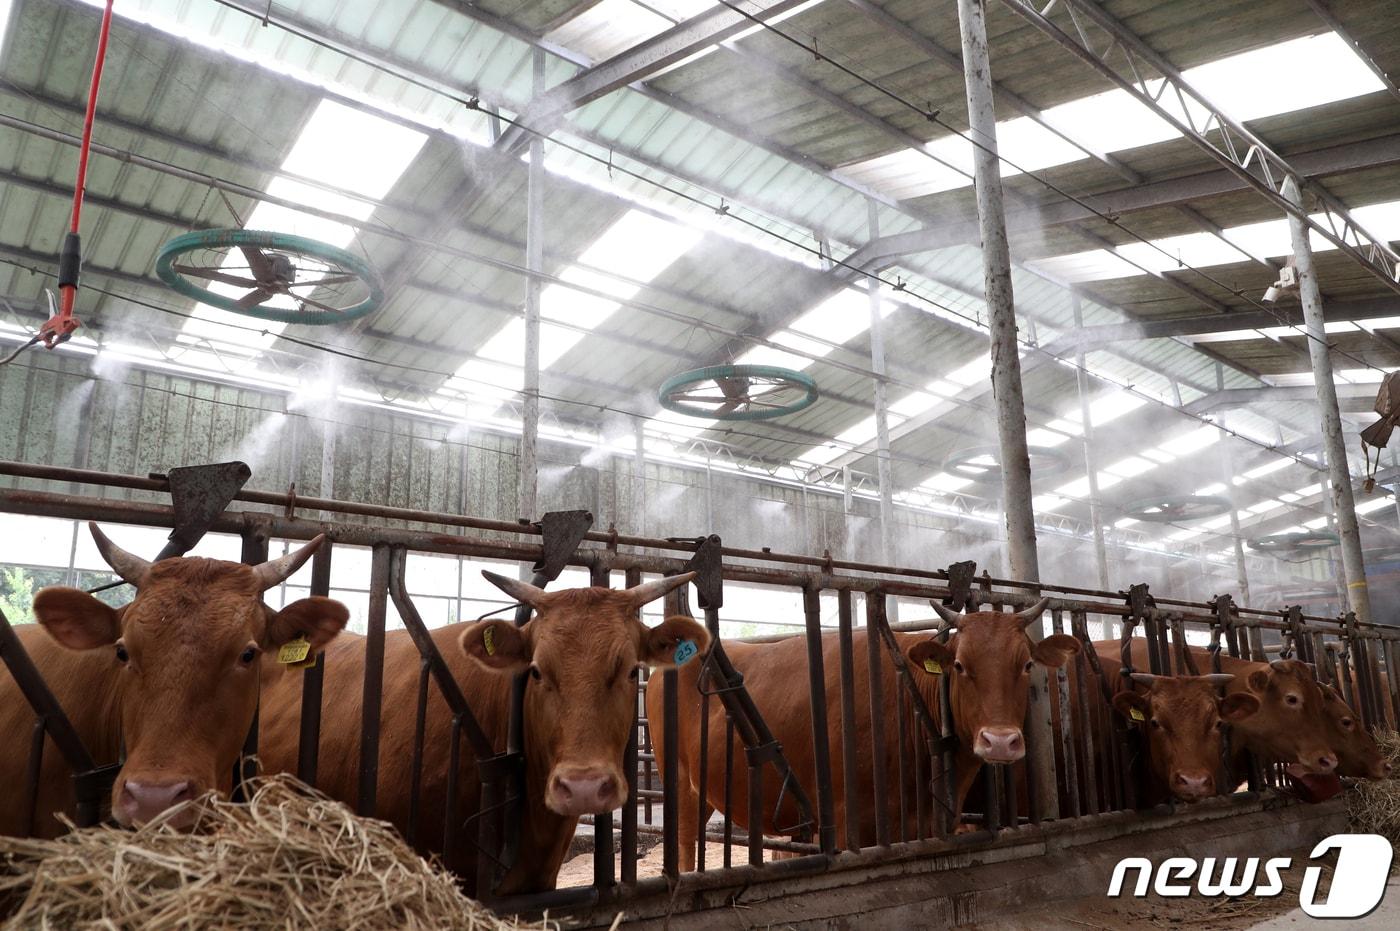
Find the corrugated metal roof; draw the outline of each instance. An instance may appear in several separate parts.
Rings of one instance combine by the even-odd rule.
[[[521,307],[525,279],[507,266],[524,264],[525,165],[483,155],[490,120],[462,103],[472,95],[517,113],[532,99],[532,41],[587,5],[564,0],[488,0],[475,6],[420,0],[384,7],[319,0],[279,3],[273,14],[397,70],[395,76],[219,5],[140,0],[121,12],[177,16],[189,32],[238,51],[239,58],[118,18],[95,138],[102,143],[255,188],[265,187],[323,92],[242,58],[268,54],[330,85],[472,139],[436,132],[371,221],[443,243],[451,254],[366,231],[355,242],[397,287],[381,310],[345,342],[375,361],[356,368],[388,390],[432,391]],[[586,420],[607,416],[602,409],[647,410],[658,383],[678,370],[735,356],[746,344],[735,335],[773,333],[832,290],[812,251],[824,236],[839,257],[869,239],[870,199],[836,169],[948,134],[917,111],[762,30],[637,86],[615,90],[576,110],[548,149],[545,272],[562,271],[615,219],[636,205],[713,227],[701,241],[551,367],[543,377],[559,417]],[[156,249],[171,236],[195,226],[232,223],[222,199],[204,186],[106,157],[92,163],[84,233],[90,281],[170,307],[188,307],[149,279]],[[887,320],[888,363],[896,398],[984,353],[981,255],[974,243],[900,257],[887,274],[965,321],[914,299]],[[68,134],[80,127],[97,12],[82,3],[19,0],[0,61],[0,110]],[[965,126],[962,76],[843,0],[827,0],[783,22],[781,28],[918,107],[934,106],[952,126]],[[1292,337],[1191,346],[1174,340],[1132,341],[1092,351],[1090,365],[1143,392],[1190,402],[1217,389],[1260,385],[1251,375],[1303,371],[1302,342]],[[1185,0],[1128,0],[1104,5],[1181,69],[1323,29],[1292,0],[1251,0],[1222,11]],[[8,129],[0,143],[0,252],[34,264],[57,252],[75,157],[73,148]],[[783,421],[707,433],[743,454],[782,462],[870,417],[869,336],[862,335],[809,367],[826,395],[822,403]],[[1051,107],[1110,87],[1003,6],[992,5],[989,20],[994,78],[1035,106]],[[1297,152],[1400,133],[1400,104],[1379,92],[1251,124],[1283,151]],[[991,441],[990,392],[980,385],[932,422],[897,433],[895,474],[901,483],[917,484],[955,450]],[[1208,313],[1199,301],[1155,278],[1095,280],[1078,289],[1086,325]],[[1019,265],[1013,277],[1025,336],[1047,346],[1075,329],[1071,297],[1062,284]],[[1073,369],[1029,352],[1025,387],[1033,426],[1078,411]],[[873,207],[884,236],[971,216],[971,190],[961,189]],[[1400,72],[1400,29],[1381,0],[1333,4],[1360,44],[1385,68]],[[1088,249],[1087,232],[1117,244],[1132,240],[1122,229],[1097,221],[1012,236],[1018,263]],[[94,330],[168,332],[179,320],[88,289],[80,297],[79,312]],[[1117,154],[1130,170],[1151,182],[1216,168],[1191,144],[1178,139]],[[1232,308],[1246,309],[1273,274],[1255,262],[1208,268],[1224,289],[1188,271],[1169,272]],[[879,6],[924,39],[956,52],[957,22],[952,1],[892,0]],[[1382,168],[1328,178],[1329,188],[1354,206],[1400,199],[1400,169]],[[1076,196],[1126,187],[1122,173],[1087,157],[1039,174]],[[1329,297],[1381,296],[1384,287],[1337,253],[1323,253],[1318,264]],[[1194,204],[1200,215],[1224,227],[1274,218],[1265,201],[1241,192]],[[1123,218],[1135,235],[1164,238],[1197,229],[1179,210],[1158,207]],[[1362,334],[1338,334],[1336,349],[1380,366],[1400,366],[1400,350]],[[1261,407],[1293,440],[1311,436],[1312,409],[1297,403]],[[1008,178],[1009,205],[1045,205],[1061,198],[1032,177]],[[25,301],[37,299],[41,280],[0,264],[0,293]],[[545,55],[547,86],[577,74],[580,55]],[[1195,422],[1156,406],[1142,419],[1159,431],[1191,428]],[[1119,502],[1162,480],[1161,472],[1112,489]],[[450,95],[415,86],[404,75],[415,74]],[[873,472],[873,459],[861,450],[852,466]],[[295,366],[299,357],[281,346],[278,364]],[[1169,469],[1174,487],[1197,476]],[[240,216],[253,204],[231,197]]]

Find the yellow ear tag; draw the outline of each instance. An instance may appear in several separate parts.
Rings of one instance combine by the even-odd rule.
[[[1131,707],[1129,711],[1129,715],[1132,720],[1139,722],[1145,721],[1145,717],[1139,709],[1135,707]]]
[[[304,636],[300,636],[280,646],[277,655],[278,662],[295,668],[299,665],[304,663],[310,653],[311,645]]]
[[[924,669],[930,674],[937,675],[941,675],[943,671],[940,663],[933,659],[925,659],[923,662]]]
[[[496,651],[494,632],[495,627],[489,626],[483,629],[482,642],[488,656],[493,656]]]

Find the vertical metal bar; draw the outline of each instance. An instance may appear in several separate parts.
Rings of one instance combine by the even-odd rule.
[[[235,801],[245,801],[243,784],[256,776],[260,723],[260,695],[254,713],[234,775],[231,797]],[[242,532],[240,560],[246,565],[258,565],[267,561],[269,556],[269,543],[265,529],[258,527],[249,527]]]
[[[1332,505],[1336,518],[1349,607],[1361,621],[1370,621],[1372,617],[1350,474],[1325,325],[1321,291],[1313,256],[1307,224],[1291,212],[1288,219],[1303,309],[1303,316],[1323,432]],[[1284,180],[1281,193],[1292,204],[1301,208],[1303,203],[1297,180],[1290,176]]]
[[[884,615],[885,593],[877,589],[865,593],[867,658],[868,663],[873,800],[877,846],[887,846],[890,842],[886,793],[886,751],[884,723],[886,714],[882,674],[881,651],[877,633],[879,620]]]
[[[1001,830],[1001,814],[998,767],[991,765],[983,765],[981,775],[983,780],[985,797],[984,828],[994,834]]]
[[[828,710],[822,638],[820,591],[814,587],[805,587],[803,593],[807,648],[811,722],[818,796],[819,842],[823,852],[829,854],[836,852],[837,845],[827,708]]]
[[[1183,622],[1181,618],[1177,617],[1170,620],[1172,648],[1175,667],[1177,675],[1184,675],[1188,673],[1187,656],[1187,647]]]
[[[731,868],[732,862],[733,826],[732,808],[734,764],[734,726],[732,718],[726,713],[724,783],[723,858],[722,862],[725,869]]]
[[[405,838],[410,845],[416,845],[421,801],[423,759],[425,747],[426,722],[431,664],[425,656],[420,663],[420,673],[416,692],[415,723],[410,765],[410,789],[408,822]]]
[[[37,811],[46,734],[45,723],[42,717],[37,716],[32,726],[24,797],[25,801],[23,810],[26,816],[27,835],[32,836],[37,833]]]
[[[953,834],[955,830],[956,788],[958,781],[955,752],[952,747],[954,732],[952,719],[950,693],[952,675],[946,674],[941,676],[938,684],[940,729],[944,744],[941,762],[942,797],[944,812],[942,830],[945,836]],[[946,643],[948,636],[946,632],[939,639]]]
[[[541,295],[544,280],[537,274],[530,274],[525,279],[522,412],[517,516],[527,520],[536,518],[538,481],[537,450],[539,428]],[[543,200],[545,183],[543,135],[533,134],[528,149],[526,204],[526,266],[531,273],[544,271],[544,233]],[[545,62],[543,49],[535,49],[533,55],[533,93],[537,97],[545,91]]]
[[[613,838],[613,811],[596,814],[593,820],[594,838],[594,885],[600,888],[607,888],[616,884],[615,865],[615,854]],[[600,560],[590,565],[590,584],[595,587],[606,588],[610,586],[610,571],[607,562]],[[628,738],[632,749],[630,785],[635,783],[635,726]],[[628,769],[629,765],[625,754],[624,759],[624,770]],[[638,697],[634,694],[632,700],[635,709]],[[632,814],[635,820],[635,808]]]
[[[839,651],[842,724],[842,763],[846,833],[845,844],[847,849],[854,851],[860,849],[859,808],[858,793],[859,773],[857,768],[856,743],[858,725],[855,714],[853,641],[852,632],[852,594],[848,588],[837,591],[838,611],[838,639]]]
[[[663,874],[674,879],[678,874],[678,836],[677,832],[678,804],[678,672],[673,666],[663,671],[663,753],[664,763],[662,776],[663,792]]]
[[[454,715],[450,728],[448,771],[445,789],[443,836],[444,859],[450,867],[454,865],[454,852],[460,819],[458,815],[458,785],[460,778],[460,768],[462,717]],[[492,857],[496,856],[497,850],[479,849],[477,853],[477,871],[478,885],[475,896],[479,900],[488,898],[491,893],[492,877],[496,871]],[[484,812],[482,818],[497,818],[496,812]],[[503,794],[507,794],[511,791],[507,786]]]
[[[358,788],[356,812],[363,816],[374,817],[376,809],[385,635],[391,549],[386,545],[380,544],[373,547],[366,635]]]
[[[749,792],[748,833],[748,860],[750,865],[761,866],[763,859],[763,850],[762,846],[764,815],[762,768],[761,763],[749,762],[748,767]]]
[[[638,765],[638,757],[640,709],[640,694],[634,702],[634,716],[624,756],[624,771],[626,775],[628,790],[621,818],[621,852],[620,879],[623,884],[635,884],[637,877]]]
[[[911,751],[913,756],[915,812],[915,825],[914,840],[923,840],[926,836],[926,808],[925,801],[928,794],[928,786],[925,775],[925,741],[920,739],[924,731],[916,713],[912,732],[913,736]]]
[[[303,672],[301,713],[299,731],[298,778],[309,785],[316,786],[318,774],[319,744],[323,688],[326,657],[322,652],[314,664]],[[333,545],[328,539],[312,557],[310,595],[323,597],[329,595]]]
[[[701,687],[705,689],[700,697],[699,743],[696,808],[696,822],[698,827],[695,856],[695,871],[704,871],[706,867],[707,840],[706,836],[708,789],[709,736],[709,696],[707,677],[702,671]]]
[[[1067,670],[1061,667],[1056,670],[1055,678],[1061,730],[1060,739],[1064,765],[1063,773],[1071,818],[1081,815],[1079,778],[1071,708]],[[1064,634],[1063,612],[1057,608],[1052,610],[1052,628],[1056,634]]]
[[[1076,725],[1083,753],[1083,797],[1085,810],[1091,814],[1097,814],[1101,810],[1098,797],[1097,772],[1098,755],[1095,751],[1094,730],[1090,722],[1091,707],[1089,703],[1091,692],[1088,680],[1092,673],[1084,653],[1088,648],[1087,625],[1083,612],[1076,611],[1071,614],[1071,630],[1084,646],[1075,656],[1075,686],[1077,701]],[[1100,697],[1097,689],[1092,689],[1093,700],[1098,701]]]
[[[909,840],[908,823],[909,798],[908,793],[908,763],[906,756],[908,749],[909,737],[906,719],[905,695],[897,680],[895,687],[894,715],[896,724],[897,745],[896,750],[896,770],[898,781],[898,811],[899,817],[898,838],[901,843]]]

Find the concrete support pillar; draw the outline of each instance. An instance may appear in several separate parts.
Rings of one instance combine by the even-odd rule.
[[[870,318],[871,366],[875,376],[873,383],[875,418],[877,437],[877,473],[881,542],[881,561],[883,565],[893,566],[897,557],[896,553],[890,444],[883,321],[879,281],[873,276],[867,279]],[[873,201],[869,206],[868,222],[870,239],[874,241],[879,235],[878,211]],[[887,603],[887,618],[891,621],[898,620],[898,604],[892,595]]]
[[[986,298],[991,333],[992,385],[995,400],[1008,539],[1009,572],[1014,579],[1036,582],[1039,577],[1029,457],[1027,448],[1024,404],[1003,197],[997,153],[996,126],[985,18],[985,0],[959,0],[958,7],[968,108],[973,149],[975,189],[982,245]]]
[[[1089,378],[1085,365],[1085,355],[1081,348],[1076,354],[1076,377],[1081,416],[1083,451],[1087,479],[1090,515],[1099,590],[1109,591],[1109,579],[1105,533],[1103,524],[1102,503],[1099,490],[1090,399]],[[1082,327],[1082,312],[1078,295],[1071,290],[1070,295],[1076,327]]]
[[[646,519],[647,501],[645,475],[646,458],[645,453],[645,445],[644,418],[634,417],[635,441],[633,467],[633,493],[632,497],[633,511],[632,520],[633,532],[639,536],[646,536]]]
[[[519,487],[517,516],[527,519],[537,519],[539,402],[540,386],[540,300],[543,280],[535,274],[526,278],[524,323],[523,400]],[[529,145],[526,211],[526,266],[530,272],[543,272],[543,187],[546,182],[543,161],[543,139],[536,134]],[[544,92],[544,52],[538,49],[534,53],[534,93],[538,95]]]
[[[1018,581],[1039,582],[1039,573],[1026,424],[1002,187],[997,153],[996,122],[985,17],[985,0],[958,0],[958,12],[974,167],[975,190],[980,229],[991,342],[991,379],[996,408],[1010,576]],[[1029,767],[1045,817],[1059,817],[1051,724],[1049,682],[1043,666],[1035,666],[1026,724]],[[1042,625],[1033,623],[1026,633],[1035,641],[1043,636]]]
[[[1347,606],[1363,621],[1372,620],[1358,523],[1355,511],[1352,478],[1349,470],[1336,391],[1325,330],[1322,300],[1307,228],[1297,217],[1290,215],[1289,222],[1303,308],[1303,314],[1321,422],[1323,445],[1327,460],[1331,507],[1335,517],[1346,584]],[[1283,187],[1283,195],[1300,208],[1304,206],[1296,179],[1289,177]]]

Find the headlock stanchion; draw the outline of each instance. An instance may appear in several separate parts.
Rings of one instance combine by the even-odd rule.
[[[1195,675],[1277,655],[1311,664],[1318,682],[1335,687],[1366,727],[1385,726],[1400,712],[1400,631],[1343,617],[1306,616],[1300,607],[1251,609],[1222,594],[1207,603],[1172,599],[1137,584],[1120,593],[992,578],[965,561],[939,571],[725,547],[718,536],[665,540],[595,532],[585,511],[553,512],[534,525],[234,489],[236,474],[217,493],[245,503],[242,510],[204,508],[204,529],[243,537],[243,559],[263,561],[268,543],[328,536],[311,565],[311,593],[329,596],[332,562],[348,547],[369,548],[371,559],[362,718],[353,725],[362,753],[348,800],[368,813],[389,805],[378,761],[381,715],[413,738],[406,798],[410,841],[442,852],[448,866],[463,872],[474,859],[477,895],[510,910],[608,908],[666,897],[681,912],[717,890],[731,897],[766,880],[950,853],[1056,829],[1050,811],[1076,829],[1171,817],[1166,807],[1138,813],[1140,735],[1111,701],[1117,691],[1134,688],[1130,674]],[[408,566],[417,554],[504,560],[532,567],[535,587],[550,585],[566,566],[584,567],[595,586],[622,571],[630,588],[650,576],[695,571],[699,605],[714,644],[699,666],[697,693],[683,694],[674,670],[663,673],[655,723],[638,706],[622,762],[628,790],[615,841],[616,812],[592,817],[594,862],[585,886],[494,899],[491,894],[519,854],[525,739],[521,691],[498,722],[469,706],[457,658],[442,656],[410,592]],[[1028,748],[1023,762],[984,768],[964,805],[962,830],[954,833],[960,751],[950,669],[934,671],[910,662],[905,650],[920,637],[955,644],[950,626],[933,619],[891,624],[884,612],[888,596],[938,602],[954,612],[1027,608],[1043,593],[1050,597],[1048,628],[1075,637],[1081,650],[1050,676],[1051,748]],[[76,778],[78,824],[98,822],[116,767],[99,767],[7,622],[0,616],[0,657],[35,714],[24,791],[33,813],[45,764],[46,736]],[[783,650],[799,664],[768,668],[720,637],[726,582],[802,593],[802,617],[774,618],[798,627]],[[0,512],[168,527],[190,521],[178,508],[147,502],[3,488]],[[316,782],[325,656],[302,673],[297,773]],[[384,701],[387,609],[392,602],[416,650],[405,683],[417,700],[390,708]],[[0,475],[160,492],[170,491],[178,477],[134,477],[0,462]],[[1274,806],[1294,803],[1275,790],[1277,763],[1249,758],[1249,784]],[[638,876],[638,838],[661,834],[663,876]],[[682,872],[678,826],[692,816],[696,821],[695,872]],[[698,737],[699,759],[716,763],[691,773],[677,752]],[[1048,759],[1059,799],[1037,798],[1034,789]],[[483,785],[475,816],[462,809],[473,772]],[[662,807],[664,825],[639,824],[639,813]],[[1249,793],[1219,801],[1233,807],[1259,803]],[[723,826],[709,831],[707,807],[723,811]],[[665,726],[662,747],[649,745],[650,725]],[[771,705],[774,684],[792,700]],[[654,759],[662,759],[660,785],[651,782]],[[724,844],[706,862],[706,840]],[[669,607],[686,613],[679,592]]]

